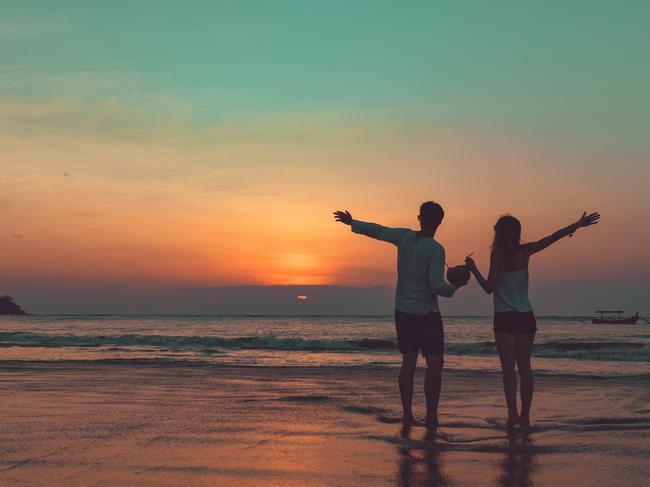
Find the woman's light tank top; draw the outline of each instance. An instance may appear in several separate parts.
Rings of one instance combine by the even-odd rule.
[[[528,297],[528,287],[529,277],[528,268],[505,272],[501,272],[496,288],[493,293],[494,312],[516,311],[521,312],[532,311],[532,306]]]

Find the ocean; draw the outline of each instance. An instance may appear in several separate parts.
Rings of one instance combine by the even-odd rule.
[[[0,318],[0,414],[4,439],[0,444],[0,485],[50,485],[183,485],[384,486],[445,485],[546,486],[568,485],[579,486],[646,485],[650,469],[650,325],[598,326],[578,317],[539,317],[533,364],[536,375],[531,429],[505,430],[507,413],[489,317],[445,316],[446,353],[439,413],[440,427],[432,434],[421,425],[425,414],[422,367],[416,372],[414,398],[415,427],[402,428],[397,373],[401,356],[395,348],[394,325],[391,316],[112,316],[29,316]]]
[[[3,362],[38,361],[100,361],[212,364],[238,366],[311,367],[315,366],[393,368],[400,365],[400,355],[397,350],[392,316],[219,316],[123,315],[34,315],[0,317],[0,355]],[[534,356],[534,368],[538,374],[601,377],[650,375],[650,325],[594,325],[587,318],[547,316],[539,317]],[[445,336],[445,369],[476,372],[499,370],[490,317],[444,316]]]

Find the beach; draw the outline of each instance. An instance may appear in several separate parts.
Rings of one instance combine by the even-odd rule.
[[[50,1],[4,0],[0,9],[0,140],[3,182],[0,203],[0,487],[382,487],[387,486],[650,487],[650,138],[650,65],[647,61],[650,1],[475,2],[469,1]]]
[[[394,368],[340,367],[251,367],[180,363],[107,361],[5,361],[0,363],[2,442],[0,449],[0,485],[280,485],[284,486],[471,485],[553,486],[562,485],[644,485],[650,472],[650,384],[645,378],[623,377],[594,378],[550,376],[537,377],[532,429],[507,432],[503,426],[505,411],[498,372],[445,371],[440,408],[441,425],[433,435],[420,426],[404,432],[399,421],[399,399]],[[416,378],[415,416],[423,418],[422,369]]]

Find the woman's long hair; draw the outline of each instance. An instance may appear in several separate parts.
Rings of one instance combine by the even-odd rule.
[[[506,215],[499,218],[494,227],[495,232],[492,247],[492,251],[497,253],[501,258],[506,269],[514,267],[516,254],[521,245],[521,225],[518,219],[510,215]]]

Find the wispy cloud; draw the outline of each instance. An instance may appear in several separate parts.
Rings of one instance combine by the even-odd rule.
[[[64,85],[79,83],[78,88],[66,88],[67,92],[75,91],[75,95],[55,96],[32,98],[9,96],[0,97],[0,130],[37,141],[39,137],[61,136],[85,140],[155,141],[160,144],[212,147],[237,144],[241,145],[291,143],[311,145],[316,144],[326,145],[372,143],[379,144],[407,139],[421,139],[433,134],[447,138],[459,132],[464,134],[471,130],[466,127],[432,122],[418,123],[396,116],[394,108],[369,109],[336,109],[275,113],[271,112],[245,113],[223,111],[207,117],[193,104],[182,98],[138,91],[123,95],[117,93],[124,91],[119,87],[131,83],[117,74],[115,79],[99,80],[98,84],[106,83],[104,87],[92,86],[96,75],[65,77],[35,75],[36,79]]]
[[[97,98],[91,98],[76,96],[68,96],[41,101],[20,99],[9,97],[0,98],[0,129],[6,132],[37,137],[41,135],[63,135],[110,139],[115,138],[129,140],[156,137],[173,137],[184,131],[189,121],[190,107],[182,101],[164,97],[135,96],[128,100],[120,96],[112,96]]]
[[[22,39],[45,36],[57,35],[69,31],[71,23],[69,18],[65,17],[49,17],[45,18],[6,18],[0,22],[0,38],[11,39]]]

